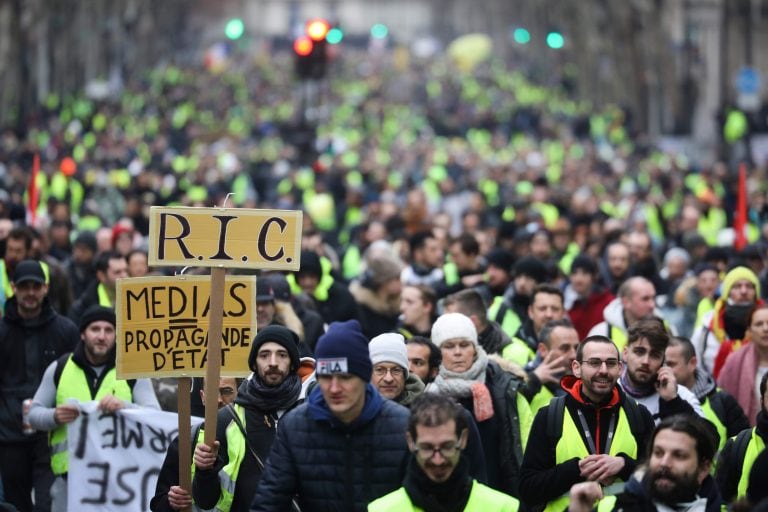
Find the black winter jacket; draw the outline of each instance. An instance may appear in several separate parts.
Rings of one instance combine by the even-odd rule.
[[[388,400],[383,400],[374,387],[368,383],[366,390],[366,403],[361,416],[350,425],[342,424],[331,415],[318,386],[313,390],[307,402],[286,414],[281,420],[269,459],[255,495],[250,511],[273,511],[290,509],[291,498],[296,495],[301,510],[316,512],[331,511],[365,511],[369,502],[401,487],[409,454],[405,436],[409,415],[407,408]]]
[[[73,351],[80,338],[78,328],[68,319],[56,313],[52,308],[47,298],[44,300],[41,313],[37,319],[25,320],[18,315],[16,296],[6,302],[5,315],[0,322],[0,443],[30,442],[45,434],[27,436],[22,431],[22,403],[25,399],[33,397],[48,366],[62,355]]]

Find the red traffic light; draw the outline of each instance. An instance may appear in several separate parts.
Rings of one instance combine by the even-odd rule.
[[[314,45],[313,40],[306,36],[301,36],[295,39],[293,46],[295,53],[300,56],[305,57],[310,55],[313,49]]]
[[[309,37],[314,41],[320,41],[324,40],[327,34],[330,29],[330,24],[326,20],[322,19],[314,19],[307,22],[306,27],[306,32]]]

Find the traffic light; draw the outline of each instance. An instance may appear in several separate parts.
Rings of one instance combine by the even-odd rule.
[[[531,37],[530,32],[526,29],[522,27],[519,27],[514,30],[513,34],[513,38],[516,43],[523,45],[530,43]]]
[[[228,20],[225,26],[225,34],[227,38],[231,40],[236,40],[243,36],[244,30],[244,24],[242,19],[238,18],[233,18]]]
[[[332,45],[339,44],[342,40],[344,35],[342,30],[338,27],[332,27],[328,32],[326,36],[327,43]]]
[[[385,39],[388,35],[388,27],[381,23],[377,23],[372,26],[370,32],[372,38],[377,39]]]
[[[546,38],[546,42],[547,46],[553,49],[560,49],[564,47],[565,43],[565,39],[562,33],[556,30],[552,30],[547,34]]]
[[[302,79],[320,79],[325,76],[327,64],[326,39],[330,29],[329,23],[323,19],[312,19],[305,26],[305,34],[299,37],[294,41],[295,67],[297,76]]]

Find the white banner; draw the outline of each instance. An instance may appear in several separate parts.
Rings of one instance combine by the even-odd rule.
[[[177,436],[177,414],[142,408],[120,410],[115,414],[104,414],[97,410],[97,401],[80,404],[81,413],[77,420],[68,425],[68,449],[69,457],[68,490],[68,511],[88,511],[143,512],[149,510],[149,502],[154,495],[157,478],[171,440]],[[201,419],[193,417],[193,422],[199,423]]]

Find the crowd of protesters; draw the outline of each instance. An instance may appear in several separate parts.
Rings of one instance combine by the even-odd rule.
[[[73,351],[86,365],[89,317],[114,305],[116,280],[172,272],[147,266],[150,205],[221,206],[230,192],[229,206],[303,210],[302,265],[296,273],[261,272],[257,295],[259,332],[248,364],[255,374],[240,386],[234,409],[222,409],[216,450],[198,444],[192,496],[168,481],[152,506],[173,511],[194,502],[231,510],[352,509],[416,506],[429,510],[461,510],[469,504],[564,511],[569,488],[591,480],[603,488],[574,487],[572,505],[591,507],[602,494],[685,510],[713,510],[722,503],[755,504],[764,497],[765,462],[758,456],[768,438],[768,308],[768,215],[763,165],[749,168],[744,238],[733,228],[738,195],[736,172],[722,164],[701,166],[681,155],[661,152],[632,128],[631,116],[620,108],[585,105],[560,90],[531,84],[522,73],[494,60],[465,73],[442,59],[402,61],[384,54],[372,57],[348,55],[315,91],[319,99],[307,141],[307,106],[297,94],[286,56],[254,63],[241,61],[217,71],[163,66],[133,80],[115,101],[51,97],[20,132],[5,129],[0,136],[0,405],[0,465],[6,500],[24,511],[48,506],[47,438],[22,432],[22,401],[35,396],[42,381],[51,401],[56,360]],[[667,464],[665,438],[690,442],[691,469]],[[233,443],[228,425],[237,414],[246,426],[264,416],[264,437],[244,428],[244,443]],[[174,410],[173,381],[153,381],[161,408]],[[451,397],[462,409],[416,401],[429,393]],[[66,422],[51,412],[36,425],[52,430]],[[452,424],[437,446],[418,439],[440,438],[431,428]],[[325,363],[342,358],[345,366],[333,370]],[[708,475],[722,449],[716,479]],[[419,403],[410,425],[406,407]],[[122,398],[132,403],[133,387]]]

